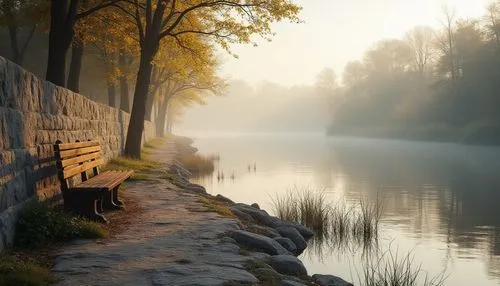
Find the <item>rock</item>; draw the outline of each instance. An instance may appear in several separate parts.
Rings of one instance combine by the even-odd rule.
[[[187,286],[196,285],[211,286],[222,285],[228,281],[232,281],[238,285],[242,284],[247,285],[253,285],[259,282],[257,278],[245,270],[232,267],[223,267],[211,265],[185,264],[183,265],[170,265],[166,267],[155,269],[151,271],[151,279],[149,283],[153,285],[166,285]],[[145,285],[143,284],[131,284],[134,285]]]
[[[274,240],[281,244],[283,247],[292,253],[296,255],[298,255],[297,247],[293,242],[293,241],[286,237],[275,237]]]
[[[297,257],[288,255],[276,255],[270,257],[267,262],[270,266],[278,272],[282,274],[295,276],[300,277],[307,276],[307,271],[305,267],[301,261]]]
[[[305,226],[294,222],[284,221],[279,221],[277,225],[275,227],[285,226],[289,226],[293,227],[299,231],[299,233],[304,237],[302,238],[308,239],[314,236],[314,232],[312,230]]]
[[[254,222],[254,221],[253,217],[237,208],[231,207],[228,208],[239,218],[244,221],[250,222]]]
[[[206,194],[207,193],[205,188],[202,186],[197,184],[191,183],[189,183],[186,187],[187,190],[202,194]]]
[[[177,163],[170,165],[167,170],[172,173],[177,174],[182,177],[184,178],[188,178],[192,176],[192,173],[183,167],[178,163]]]
[[[250,232],[259,234],[272,238],[280,237],[281,236],[278,232],[278,231],[273,228],[265,226],[257,225],[258,224],[254,224],[249,226],[248,231]]]
[[[260,206],[256,203],[252,203],[254,204],[251,204],[251,207],[255,208],[260,210]]]
[[[280,282],[280,286],[306,286],[306,284],[305,284],[291,280],[283,280]]]
[[[257,209],[247,205],[243,204],[235,204],[235,205],[230,208],[232,209],[236,209],[249,215],[257,222],[264,225],[272,227],[275,227],[279,225],[280,220],[276,217],[270,216],[266,211]]]
[[[339,277],[331,275],[327,275],[315,274],[312,277],[315,283],[321,286],[353,286],[353,284],[346,281]]]
[[[230,199],[220,194],[217,194],[215,197],[215,199],[219,201],[228,203],[233,204],[235,204],[233,203],[235,202]]]
[[[273,255],[291,255],[291,253],[277,242],[270,238],[257,234],[252,233],[245,231],[239,230],[237,231],[233,231],[230,236],[238,242],[238,243],[255,250],[264,252]]]
[[[252,273],[258,277],[261,283],[263,283],[259,285],[277,285],[283,278],[285,276],[277,272],[271,267],[267,265],[266,266],[268,267],[263,267],[254,269],[253,268]]]
[[[228,243],[237,244],[237,243],[233,238],[226,236],[225,236],[221,238],[221,242],[224,243]]]
[[[314,234],[312,230],[300,224],[292,222],[287,221],[283,221],[276,217],[270,215],[264,210],[257,209],[251,206],[244,204],[239,203],[231,207],[232,209],[236,209],[241,212],[243,212],[249,215],[256,221],[264,225],[275,228],[283,226],[287,226],[294,227],[301,234],[303,238],[307,239],[313,236]]]
[[[307,243],[301,234],[296,228],[289,226],[282,226],[275,229],[280,233],[280,235],[284,237],[288,238],[295,244],[296,248],[296,252],[293,253],[297,254],[300,254],[306,249],[307,245]]]

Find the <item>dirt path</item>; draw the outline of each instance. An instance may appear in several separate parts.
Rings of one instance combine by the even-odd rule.
[[[186,192],[173,185],[166,180],[157,177],[149,181],[128,182],[125,191],[129,200],[135,200],[140,208],[128,221],[129,226],[124,228],[120,233],[108,239],[76,241],[57,252],[53,271],[62,279],[57,285],[214,285],[220,285],[227,281],[238,281],[244,283],[257,283],[257,279],[243,268],[243,264],[249,258],[240,254],[239,246],[225,241],[223,233],[240,228],[236,219],[222,218],[215,213],[207,212],[198,195]],[[169,141],[161,150],[154,151],[149,156],[166,164],[172,163],[176,154],[175,145]],[[109,217],[113,225],[113,218],[121,215],[117,213]]]

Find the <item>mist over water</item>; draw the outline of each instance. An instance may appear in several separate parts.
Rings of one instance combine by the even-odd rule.
[[[382,199],[383,213],[379,231],[378,247],[382,252],[390,249],[402,256],[409,252],[413,253],[415,262],[432,276],[445,271],[448,276],[445,285],[500,285],[500,211],[498,207],[500,182],[497,172],[500,166],[500,149],[496,147],[476,147],[445,143],[429,143],[389,140],[365,139],[343,137],[330,138],[321,134],[253,135],[232,134],[212,136],[207,133],[201,135],[191,134],[201,152],[221,154],[214,175],[197,179],[210,193],[224,195],[234,200],[249,203],[257,202],[262,207],[272,212],[272,197],[296,186],[306,186],[314,190],[324,189],[329,200],[336,202],[340,200],[354,205],[361,199],[372,201]],[[341,276],[356,283],[364,262],[363,251],[358,247],[336,248],[323,243],[319,246],[312,246],[301,256],[310,273],[328,273]],[[234,180],[217,181],[216,172],[234,174]]]

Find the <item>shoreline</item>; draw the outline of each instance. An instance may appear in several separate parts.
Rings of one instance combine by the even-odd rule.
[[[268,285],[307,285],[330,286],[345,286],[354,285],[334,275],[320,274],[307,275],[307,271],[302,262],[298,257],[308,247],[308,242],[314,235],[313,231],[303,225],[294,222],[284,221],[270,214],[255,203],[250,205],[236,202],[219,194],[215,195],[208,194],[202,186],[189,183],[190,172],[179,165],[173,165],[178,175],[186,184],[184,188],[216,201],[229,209],[240,222],[242,229],[233,232],[222,238],[223,241],[240,246],[245,255],[252,257],[247,265],[246,270],[258,277],[272,280],[274,281],[260,281]],[[197,148],[192,146],[193,142],[192,138],[179,136],[181,149],[197,152]],[[222,211],[222,215],[228,214]]]
[[[309,275],[303,264],[297,257],[307,246],[306,238],[310,238],[313,232],[301,225],[279,220],[257,206],[235,203],[225,197],[207,194],[204,187],[189,183],[190,172],[178,163],[182,152],[195,154],[198,150],[190,145],[194,142],[184,137],[165,140],[163,146],[150,150],[146,159],[159,159],[168,172],[168,176],[152,173],[148,180],[129,182],[125,190],[127,200],[136,202],[142,211],[132,214],[128,225],[116,235],[106,239],[74,241],[56,250],[52,270],[60,279],[56,285],[204,285],[280,285],[343,286],[352,285],[338,277],[330,275]],[[114,212],[112,216],[120,216],[120,212]]]

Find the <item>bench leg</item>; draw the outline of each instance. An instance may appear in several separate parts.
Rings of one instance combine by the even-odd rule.
[[[116,187],[116,188],[105,193],[104,196],[103,205],[104,209],[112,210],[116,210],[123,209],[123,204],[122,202],[118,200],[118,187]]]
[[[113,191],[113,201],[116,205],[121,206],[122,206],[123,208],[124,204],[121,200],[120,201],[118,195],[119,191],[119,187],[121,186],[116,187]]]
[[[98,205],[100,200],[94,200],[93,202],[93,206],[89,209],[85,210],[85,212],[84,216],[93,221],[104,223],[108,223],[108,221],[105,216],[97,211]]]
[[[102,193],[95,193],[73,192],[68,192],[65,194],[63,194],[64,199],[64,203],[65,209],[73,212],[78,215],[85,217],[93,221],[104,223],[108,222],[104,215],[99,211],[99,206],[102,201]]]

